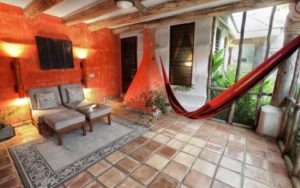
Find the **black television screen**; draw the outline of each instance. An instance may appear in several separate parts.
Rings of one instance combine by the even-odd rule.
[[[73,57],[72,46],[72,42],[68,40],[64,40],[48,38],[37,36],[36,37],[36,41],[38,50],[40,65],[42,70],[57,69],[61,69],[74,68]]]

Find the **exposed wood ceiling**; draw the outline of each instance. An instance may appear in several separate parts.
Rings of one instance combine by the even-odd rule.
[[[208,16],[213,16],[220,15],[232,12],[242,11],[285,3],[293,2],[296,0],[133,0],[136,6],[129,9],[119,9],[115,4],[115,0],[21,0],[0,0],[0,3],[5,3],[23,8],[26,16],[31,19],[34,19],[37,14],[43,13],[59,17],[63,19],[68,26],[84,22],[88,25],[89,29],[93,31],[104,28],[112,28],[114,33],[119,33],[146,28],[152,28],[166,24],[174,24],[194,20]]]

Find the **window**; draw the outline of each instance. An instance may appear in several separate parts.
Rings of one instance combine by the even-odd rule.
[[[216,34],[215,49],[215,53],[219,51],[220,49],[221,44],[222,32],[220,28],[217,28]]]
[[[176,85],[191,86],[192,78],[193,55],[194,47],[194,37],[195,23],[186,24],[171,26],[170,43],[170,82],[172,85]]]

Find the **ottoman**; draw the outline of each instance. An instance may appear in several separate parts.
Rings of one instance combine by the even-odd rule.
[[[66,132],[68,132],[75,129],[82,128],[84,137],[86,134],[86,129],[85,127],[86,123],[85,116],[82,114],[73,110],[63,110],[62,112],[47,115],[44,117],[44,121],[46,125],[50,127],[51,131],[51,133],[55,132],[57,134],[58,138],[58,144],[62,146],[62,134]]]
[[[108,123],[110,126],[111,122],[111,113],[112,111],[110,107],[103,104],[90,104],[92,105],[88,105],[80,107],[77,110],[85,115],[90,125],[90,130],[92,133],[93,129],[93,123],[97,121],[106,116],[108,117]]]

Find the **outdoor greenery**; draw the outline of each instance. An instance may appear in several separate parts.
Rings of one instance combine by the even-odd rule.
[[[230,65],[226,71],[224,64],[224,50],[222,49],[214,54],[212,58],[212,86],[223,88],[228,88],[235,83],[236,71],[236,64]],[[257,96],[253,94],[247,94],[242,96],[236,104],[235,109],[234,122],[240,123],[248,125],[254,125],[255,121],[256,113],[256,108]],[[263,82],[263,88],[264,92],[268,92],[271,93],[273,88],[273,83],[269,78]],[[230,109],[229,107],[219,114],[214,117],[216,118],[226,120],[227,121]],[[270,97],[266,96],[262,96],[260,105],[264,105],[270,103]],[[249,71],[249,66],[240,67],[243,74],[239,77],[243,77]],[[211,98],[215,97],[222,92],[218,90],[211,90]],[[260,83],[250,90],[253,92],[259,93]],[[248,70],[242,70],[247,68]]]
[[[150,91],[150,92],[147,98],[146,103],[146,107],[150,107],[153,110],[159,109],[162,113],[166,113],[170,111],[169,110],[167,106],[167,101],[165,97],[162,92],[158,90],[153,90],[155,91]]]

